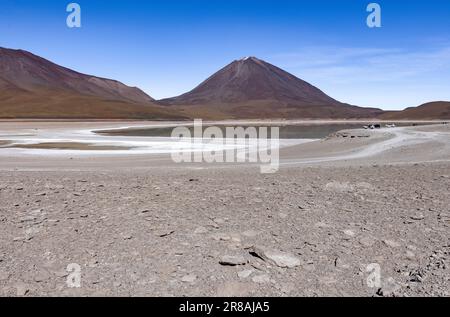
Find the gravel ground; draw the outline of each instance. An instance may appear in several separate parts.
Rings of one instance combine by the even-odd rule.
[[[287,167],[272,175],[262,175],[256,167],[193,169],[160,168],[143,170],[89,171],[0,171],[0,296],[306,296],[449,296],[450,207],[450,162],[393,165],[379,164],[323,167],[319,166]],[[67,270],[69,264],[77,264],[69,268],[80,269],[81,287],[76,287],[77,276]]]

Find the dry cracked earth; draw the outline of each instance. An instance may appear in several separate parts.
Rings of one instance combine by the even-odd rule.
[[[390,166],[318,167],[285,168],[273,175],[261,175],[256,168],[205,169],[199,170],[154,169],[107,172],[60,171],[56,172],[32,171],[0,172],[0,296],[449,296],[450,209],[450,166],[446,163]],[[79,264],[81,287],[70,288],[73,275],[66,268],[72,263]]]

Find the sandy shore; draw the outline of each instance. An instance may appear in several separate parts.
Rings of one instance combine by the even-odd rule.
[[[168,154],[98,155],[37,155],[0,150],[0,241],[0,296],[84,295],[133,296],[378,296],[449,296],[450,176],[450,130],[448,124],[422,127],[387,129],[377,131],[355,130],[341,132],[327,139],[283,147],[281,151],[280,170],[274,174],[261,174],[257,164],[174,164]],[[143,123],[67,123],[53,122],[13,123],[3,121],[0,125],[0,140],[32,136],[49,130],[53,133],[137,125]],[[67,265],[77,263],[81,269],[81,288],[69,288]],[[374,267],[380,268],[380,286],[366,283]]]

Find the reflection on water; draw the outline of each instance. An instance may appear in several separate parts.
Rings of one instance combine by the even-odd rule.
[[[280,139],[319,139],[324,138],[337,131],[349,129],[359,129],[363,127],[363,123],[338,123],[334,124],[306,124],[272,125],[280,127]],[[113,136],[162,137],[170,137],[174,127],[147,127],[145,128],[133,128],[118,130],[102,131],[96,132],[99,134]],[[251,127],[267,126],[270,127],[270,125],[243,125],[244,128]],[[221,128],[223,134],[225,135],[226,126],[217,125],[217,127]],[[408,126],[414,123],[398,123],[397,126]],[[194,127],[188,127],[193,135]],[[208,128],[208,125],[204,125],[203,129]],[[270,128],[268,131],[270,137]]]

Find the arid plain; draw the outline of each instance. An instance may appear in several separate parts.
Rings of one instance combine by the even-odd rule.
[[[175,164],[167,153],[138,153],[130,155],[114,155],[116,145],[108,143],[107,154],[89,154],[91,149],[78,150],[79,156],[69,147],[54,155],[45,148],[7,148],[18,139],[49,133],[63,141],[67,131],[81,131],[158,123],[90,122],[0,122],[0,139],[0,296],[95,296],[348,296],[449,296],[450,198],[450,126],[442,124],[375,130],[351,130],[338,132],[323,139],[302,144],[286,144],[280,151],[280,170],[273,174],[261,174],[258,164]],[[70,275],[66,267],[75,262],[81,269],[81,288],[69,288],[67,282]]]

